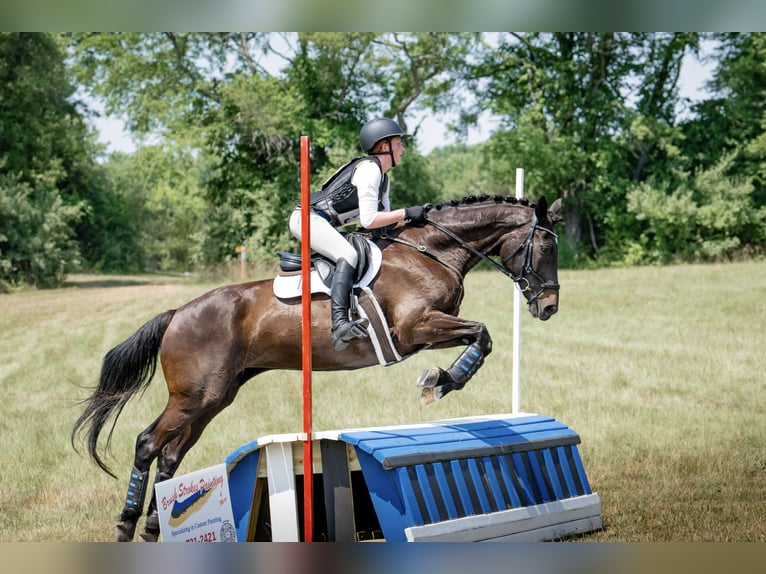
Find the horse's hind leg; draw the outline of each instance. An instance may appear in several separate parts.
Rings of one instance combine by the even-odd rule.
[[[164,447],[157,459],[157,470],[154,480],[154,486],[163,481],[172,478],[180,465],[181,461],[185,455],[196,443],[212,417],[210,417],[203,421],[197,421],[192,427],[190,433],[185,433],[172,441]],[[142,539],[149,542],[156,542],[160,534],[158,507],[153,487],[153,494],[148,505],[144,531],[141,535]]]
[[[152,433],[157,424],[157,420],[137,437],[133,467],[131,471],[125,503],[116,528],[116,541],[121,542],[133,540],[138,520],[142,513],[147,490],[149,486],[148,476],[151,464],[156,456],[156,452],[148,452],[139,446],[145,443],[145,437]]]
[[[137,436],[136,443],[133,468],[131,472],[125,504],[116,527],[116,541],[131,541],[134,536],[137,523],[142,513],[146,496],[150,482],[148,478],[151,465],[165,446],[179,434],[188,424],[190,419],[196,418],[197,414],[188,408],[180,408],[176,401],[171,397],[161,415],[148,427]]]
[[[158,508],[154,486],[159,483],[173,477],[183,457],[199,438],[207,423],[203,424],[196,423],[190,428],[191,432],[183,433],[165,446],[160,453],[157,459],[157,468],[152,489],[152,495],[147,510],[144,531],[141,535],[142,540],[153,542],[157,541],[160,531]]]
[[[213,418],[232,403],[241,382],[237,381],[227,387],[232,390],[218,402],[208,405],[195,421],[186,427],[186,431],[178,435],[161,450],[157,459],[157,470],[154,481],[154,485],[165,480],[172,478],[175,474],[187,452],[197,443],[203,432]],[[152,542],[157,541],[160,531],[158,508],[154,488],[151,489],[153,493],[147,509],[147,516],[144,527],[144,532],[140,535],[143,540]]]

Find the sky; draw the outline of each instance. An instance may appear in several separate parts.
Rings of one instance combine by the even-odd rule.
[[[704,85],[711,77],[713,69],[712,64],[702,61],[710,49],[710,44],[703,43],[699,59],[691,55],[687,55],[682,66],[679,82],[681,98],[688,98],[692,103],[705,97]],[[415,118],[414,125],[420,125],[418,133],[418,148],[421,155],[426,155],[437,147],[448,145],[456,142],[456,136],[448,132],[446,119],[433,116]],[[136,147],[120,118],[103,116],[91,119],[99,134],[98,141],[107,145],[107,152],[120,151],[131,154]],[[487,115],[480,118],[479,127],[469,130],[466,144],[473,145],[487,140],[498,123]],[[99,109],[98,104],[93,104],[94,109]]]

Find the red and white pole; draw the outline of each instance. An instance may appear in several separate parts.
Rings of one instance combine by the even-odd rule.
[[[303,420],[304,446],[303,450],[304,468],[304,542],[312,542],[314,530],[313,495],[312,398],[312,359],[311,336],[311,308],[310,259],[311,254],[309,213],[310,197],[310,141],[308,136],[301,136],[300,162],[302,219],[301,224],[301,253],[302,301],[302,360],[303,382]]]

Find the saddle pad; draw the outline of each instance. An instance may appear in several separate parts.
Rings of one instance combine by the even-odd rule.
[[[284,275],[280,273],[273,281],[273,290],[276,297],[282,299],[290,299],[302,296],[302,276],[300,273],[288,275]],[[355,285],[355,287],[367,287],[377,275],[380,269],[382,261],[382,253],[380,249],[376,244],[369,240],[365,239],[370,244],[370,259],[368,267],[364,275]],[[311,271],[311,293],[322,293],[330,295],[330,286],[326,285],[315,271]]]

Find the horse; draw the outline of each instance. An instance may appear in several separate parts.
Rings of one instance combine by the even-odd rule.
[[[175,309],[160,313],[104,355],[98,385],[83,403],[86,407],[72,428],[71,443],[77,451],[76,438],[83,434],[90,458],[104,471],[116,479],[99,452],[99,437],[109,419],[113,421],[103,452],[107,451],[118,418],[128,400],[145,390],[155,375],[158,356],[168,389],[168,402],[159,416],[137,436],[126,501],[116,528],[116,541],[132,541],[144,506],[151,464],[157,460],[154,484],[171,478],[212,419],[234,401],[240,388],[251,378],[270,369],[302,369],[301,298],[285,300],[274,297],[274,278],[218,287]],[[400,356],[405,358],[422,350],[466,346],[450,368],[430,367],[416,380],[425,405],[463,387],[473,377],[492,348],[491,336],[483,323],[458,317],[465,274],[483,261],[512,279],[525,297],[530,314],[544,322],[557,312],[559,291],[556,224],[563,220],[559,198],[549,208],[544,195],[535,203],[506,196],[483,195],[428,207],[424,223],[399,223],[372,239],[382,253],[380,268],[370,285],[389,327],[391,338]],[[312,369],[318,371],[352,370],[379,364],[369,337],[355,339],[342,352],[332,348],[329,296],[312,296]],[[141,539],[156,542],[160,531],[155,495],[151,496]]]

